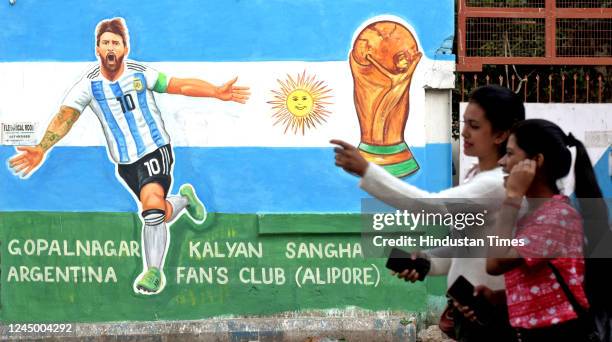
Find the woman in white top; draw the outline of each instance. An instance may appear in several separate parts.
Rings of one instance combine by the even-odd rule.
[[[455,199],[489,199],[490,213],[494,212],[501,204],[505,195],[502,171],[497,162],[505,153],[505,144],[511,127],[517,122],[525,119],[525,110],[521,100],[509,89],[497,86],[485,86],[477,89],[471,94],[469,103],[463,115],[464,127],[461,134],[464,139],[464,155],[478,157],[478,163],[468,174],[461,185],[435,193],[425,191],[396,178],[374,163],[366,161],[355,147],[341,140],[332,140],[331,143],[341,146],[335,148],[336,156],[336,165],[351,173],[361,177],[360,187],[375,197],[395,207],[403,208],[402,199],[444,198]],[[504,289],[504,279],[498,276],[491,276],[486,273],[486,258],[443,258],[436,254],[437,249],[424,252],[431,261],[430,275],[447,275],[447,285],[451,285],[460,274],[476,285],[482,285],[494,290]],[[455,318],[456,326],[462,326],[456,337],[461,341],[469,341],[490,340],[491,335],[477,327],[468,328],[469,323],[463,320],[463,316],[457,313]],[[397,276],[414,282],[420,276],[413,270],[401,273]],[[494,215],[489,215],[487,222],[490,227]],[[497,333],[495,339],[500,340]]]

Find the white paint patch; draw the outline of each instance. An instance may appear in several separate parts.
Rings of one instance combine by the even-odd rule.
[[[585,132],[585,138],[584,143],[586,147],[601,147],[606,148],[612,144],[612,129],[607,131],[589,131]]]

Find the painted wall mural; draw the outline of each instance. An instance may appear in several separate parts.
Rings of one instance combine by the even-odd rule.
[[[186,211],[194,222],[202,224],[206,218],[205,207],[198,198],[192,185],[186,183],[180,186],[178,194],[171,196],[168,192],[172,183],[172,174],[174,159],[169,135],[165,130],[162,116],[152,92],[197,97],[211,97],[226,101],[245,103],[250,95],[249,88],[235,86],[236,78],[217,88],[204,80],[171,77],[137,62],[128,60],[129,44],[129,32],[123,18],[110,18],[99,22],[94,33],[96,54],[100,64],[88,70],[78,82],[71,88],[63,101],[58,113],[53,117],[40,143],[32,147],[22,146],[17,148],[18,153],[9,159],[9,166],[16,176],[26,178],[42,165],[48,151],[68,133],[86,107],[92,110],[99,120],[105,135],[109,157],[117,166],[117,177],[132,194],[136,201],[143,219],[142,238],[143,271],[134,283],[134,290],[143,294],[157,294],[165,287],[163,265],[169,242],[167,225]]]
[[[444,279],[435,278],[409,287],[385,274],[384,260],[365,258],[360,242],[362,193],[355,179],[334,167],[332,137],[358,144],[363,154],[406,181],[433,191],[447,187],[451,183],[450,138],[443,134],[427,134],[426,126],[436,125],[440,117],[428,112],[426,89],[447,89],[453,86],[454,56],[441,53],[440,47],[453,31],[453,1],[442,1],[433,6],[416,1],[305,1],[298,4],[282,0],[241,2],[161,1],[151,4],[130,0],[112,6],[72,1],[24,2],[0,10],[5,29],[0,35],[0,159],[6,162],[0,170],[0,261],[0,320],[13,322],[68,321],[91,322],[132,320],[193,319],[223,315],[266,315],[284,312],[358,307],[370,310],[423,310],[429,296],[443,293]],[[407,293],[405,302],[396,301],[396,292]]]

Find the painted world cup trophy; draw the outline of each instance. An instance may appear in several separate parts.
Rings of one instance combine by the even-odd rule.
[[[409,113],[409,90],[413,74],[423,54],[418,51],[417,43],[412,33],[401,24],[390,21],[378,21],[367,26],[359,34],[355,40],[349,59],[354,82],[354,100],[361,131],[360,153],[368,160],[382,166],[393,175],[400,177],[409,175],[417,171],[419,167],[404,139],[404,132]]]

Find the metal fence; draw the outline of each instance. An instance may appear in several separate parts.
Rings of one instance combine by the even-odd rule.
[[[612,0],[556,0],[556,4],[558,8],[612,8]]]
[[[467,0],[466,5],[472,7],[502,7],[525,8],[543,8],[545,5],[545,0],[501,0]]]
[[[584,56],[612,56],[612,19],[558,19],[556,23],[556,46],[557,56],[579,57]]]
[[[502,52],[504,57],[544,57],[545,27],[545,20],[542,18],[494,18],[477,17],[473,18],[467,18],[466,43],[466,56],[494,57],[497,56]]]
[[[520,95],[525,102],[562,103],[612,103],[612,80],[608,79],[601,74],[579,73],[570,74],[564,73],[537,74],[520,76],[512,75],[508,77],[496,74],[470,73],[459,73],[457,87],[462,102],[466,101],[470,92],[479,86],[491,84],[496,84],[507,87]]]
[[[458,0],[458,20],[457,39],[458,57],[457,70],[465,72],[470,71],[481,71],[483,65],[612,65],[612,0],[592,0],[588,1],[558,0]]]

